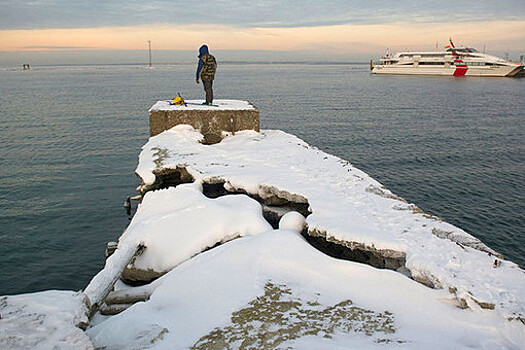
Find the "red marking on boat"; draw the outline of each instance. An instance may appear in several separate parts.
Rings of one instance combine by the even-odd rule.
[[[453,74],[453,76],[459,77],[460,76],[465,76],[466,73],[468,69],[467,65],[461,60],[458,59],[454,60],[454,61],[456,68]]]

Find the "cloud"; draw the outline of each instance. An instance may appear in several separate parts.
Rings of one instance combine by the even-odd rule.
[[[22,30],[0,31],[0,51],[9,51],[78,48],[96,48],[106,50],[143,50],[147,48],[147,41],[151,39],[153,50],[194,50],[204,43],[208,43],[213,50],[225,50],[316,51],[321,51],[327,54],[347,54],[359,52],[371,52],[388,47],[394,50],[415,49],[433,49],[437,40],[443,45],[451,35],[459,45],[464,44],[481,47],[488,44],[491,49],[498,47],[505,48],[524,49],[525,21],[490,21],[486,22],[462,22],[451,26],[447,23],[434,23],[430,25],[423,23],[394,23],[370,25],[352,24],[310,27],[284,28],[241,28],[230,26],[216,25],[144,26],[71,29]]]
[[[60,0],[0,0],[0,29],[90,28],[121,26],[156,25],[223,25],[247,28],[282,28],[305,27],[350,24],[384,24],[402,21],[419,23],[484,21],[493,19],[504,20],[521,20],[525,18],[523,14],[523,0],[482,1],[476,0],[442,0],[420,1],[398,0],[394,2],[386,2],[382,0],[322,0],[270,0],[256,1],[234,0],[201,1],[161,0],[102,0],[82,1]]]
[[[37,46],[24,46],[20,48],[24,49],[28,49],[33,50],[31,49],[41,50],[39,49],[48,50],[87,50],[98,49],[95,47],[91,47],[71,46],[50,46],[41,45]]]

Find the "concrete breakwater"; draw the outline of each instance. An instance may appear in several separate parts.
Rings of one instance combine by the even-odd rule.
[[[405,305],[404,312],[397,308],[403,299],[400,285],[407,283],[418,290],[411,298],[429,313],[431,294],[460,313],[448,309],[445,324],[455,323],[448,316],[462,318],[474,311],[478,322],[496,322],[498,331],[506,329],[517,331],[510,339],[509,348],[524,339],[523,271],[477,239],[458,228],[430,215],[390,191],[349,162],[325,153],[286,133],[271,130],[224,132],[220,142],[207,145],[201,131],[187,125],[178,125],[152,138],[143,148],[136,172],[142,180],[140,188],[143,198],[141,206],[120,243],[145,238],[146,251],[122,274],[132,282],[145,284],[126,291],[126,298],[142,300],[152,297],[145,304],[161,306],[152,296],[163,295],[173,288],[189,283],[188,295],[181,291],[180,300],[191,300],[188,307],[173,307],[174,313],[199,312],[201,307],[225,299],[214,294],[229,295],[228,300],[237,298],[235,290],[244,290],[253,283],[258,291],[247,304],[233,302],[225,313],[218,312],[219,319],[231,314],[231,324],[218,324],[204,332],[183,336],[177,344],[197,348],[212,344],[242,345],[242,341],[261,339],[264,346],[287,344],[308,334],[331,338],[333,331],[318,326],[314,318],[296,325],[286,313],[314,315],[318,312],[328,316],[333,308],[350,315],[362,310],[375,315],[359,327],[371,343],[416,343],[395,321],[415,305]],[[368,266],[366,277],[382,283],[388,290],[372,292],[364,281],[352,280],[351,296],[359,289],[375,295],[365,308],[362,299],[336,299],[334,304],[301,297],[313,291],[325,295],[346,290],[345,278],[357,275],[348,271],[337,275],[338,284],[329,293],[318,284],[317,267],[338,262],[346,266]],[[139,306],[124,313],[123,319],[97,325],[87,333],[103,338],[111,328],[131,321],[133,316],[150,309]],[[307,250],[295,255],[295,243],[286,240],[286,218],[292,215],[305,218],[292,226],[302,239],[299,245]],[[163,342],[178,321],[167,323],[150,334],[151,340]],[[278,235],[267,238],[258,211]],[[271,294],[279,310],[289,310],[281,314],[270,305],[258,303]],[[373,323],[388,315],[388,328],[376,328]],[[321,262],[308,255],[313,253],[323,259],[329,256],[339,258]],[[205,279],[204,288],[213,288],[210,292],[193,288],[201,283],[200,278]],[[487,344],[487,334],[480,334],[476,345]],[[207,222],[193,221],[195,208]],[[356,335],[353,325],[342,333]],[[224,210],[224,206],[235,209],[233,216]],[[465,344],[452,335],[452,344]],[[265,245],[274,239],[279,248]],[[395,299],[383,304],[389,295],[396,295]],[[422,331],[428,338],[430,329],[424,326]],[[448,341],[436,340],[441,347]],[[352,344],[348,337],[341,344]],[[500,344],[508,341],[491,339]],[[111,344],[115,339],[97,345]],[[441,313],[432,312],[431,319]],[[236,334],[246,334],[241,340]]]
[[[243,129],[213,129],[217,142],[209,142],[202,131],[211,130],[210,125],[182,123],[151,137],[141,152],[136,172],[143,181],[139,189],[143,198],[129,226],[119,240],[117,251],[107,259],[106,266],[76,298],[84,298],[84,314],[91,316],[91,323],[70,324],[88,329],[83,335],[97,348],[142,348],[155,345],[173,348],[240,347],[273,347],[330,346],[363,347],[406,344],[410,347],[487,347],[490,343],[512,348],[524,341],[524,275],[522,270],[461,229],[426,214],[389,190],[347,161],[323,152],[292,135],[276,130],[258,130],[258,121]],[[99,318],[98,308],[105,314],[120,313],[119,317]],[[7,307],[17,300],[8,298],[2,301]],[[161,103],[149,113],[161,113]],[[116,282],[121,277],[134,286]],[[434,335],[437,324],[440,329],[439,339]],[[19,316],[32,308],[20,308]]]

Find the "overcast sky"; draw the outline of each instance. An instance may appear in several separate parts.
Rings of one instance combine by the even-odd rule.
[[[317,52],[317,54],[370,55],[386,48],[400,49],[443,45],[450,36],[465,44],[487,46],[495,50],[525,51],[525,0],[478,1],[474,0],[387,1],[371,0],[305,0],[301,1],[279,0],[254,1],[238,0],[195,1],[139,0],[96,0],[86,1],[64,0],[0,0],[0,52],[59,50],[143,50],[146,40],[152,40],[155,50],[190,50],[204,42],[219,50],[252,50]]]
[[[244,27],[289,27],[343,24],[373,24],[406,21],[429,22],[483,21],[492,19],[505,20],[525,19],[525,0],[484,1],[474,0],[388,1],[380,0],[301,0],[277,0],[255,1],[238,0],[186,1],[151,0],[147,1],[129,0],[94,0],[86,1],[64,0],[0,0],[0,29],[86,28],[116,26],[130,26],[154,24],[219,24]]]

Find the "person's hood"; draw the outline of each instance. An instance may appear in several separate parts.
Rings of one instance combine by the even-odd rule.
[[[198,56],[199,58],[203,56],[204,55],[209,53],[207,45],[202,45],[199,50],[199,56]]]

